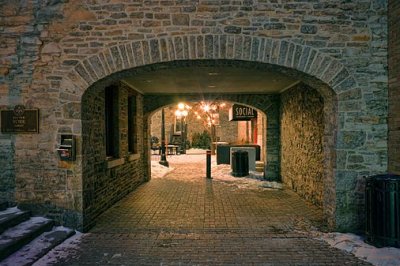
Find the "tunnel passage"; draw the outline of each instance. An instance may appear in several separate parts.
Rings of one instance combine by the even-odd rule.
[[[281,180],[307,200],[323,208],[328,221],[334,208],[334,187],[332,153],[334,117],[326,118],[331,116],[335,105],[329,87],[303,73],[265,64],[241,61],[211,60],[193,60],[158,64],[136,68],[110,76],[110,78],[97,83],[87,90],[82,99],[82,132],[84,209],[87,217],[96,217],[114,203],[133,190],[142,183],[150,179],[150,119],[153,113],[163,107],[183,101],[193,102],[212,100],[238,103],[253,107],[267,115],[264,131],[265,136],[265,178],[272,180]],[[304,122],[308,113],[317,115],[310,125]],[[262,84],[273,78],[275,73],[279,78],[263,89]],[[131,143],[131,132],[134,123],[134,144]],[[208,88],[201,92],[197,91],[198,86]],[[135,111],[132,115],[132,96],[134,100]],[[267,73],[264,78],[256,79],[263,73]],[[215,90],[214,86],[223,86]],[[284,82],[286,76],[289,82]]]

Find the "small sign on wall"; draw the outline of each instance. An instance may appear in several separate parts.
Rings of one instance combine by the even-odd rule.
[[[250,107],[242,105],[234,104],[233,104],[229,111],[229,121],[248,121],[254,118],[257,118],[257,111]]]
[[[18,105],[12,110],[0,110],[1,124],[1,133],[39,133],[39,109],[27,109],[22,105]]]

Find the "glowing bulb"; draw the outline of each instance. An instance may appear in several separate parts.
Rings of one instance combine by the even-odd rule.
[[[204,105],[203,108],[204,111],[207,112],[210,110],[210,106],[208,105]]]
[[[201,116],[199,115],[197,115],[197,119],[201,119]]]
[[[179,117],[182,116],[182,112],[180,110],[176,110],[175,112],[175,116]]]
[[[183,103],[179,103],[178,106],[179,109],[182,110],[185,108],[185,104]]]
[[[188,111],[187,110],[183,110],[181,113],[181,115],[186,116],[188,115]]]

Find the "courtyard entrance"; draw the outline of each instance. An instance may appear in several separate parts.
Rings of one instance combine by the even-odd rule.
[[[113,206],[99,217],[97,224],[82,240],[71,249],[58,251],[57,265],[102,265],[106,264],[133,265],[240,265],[262,264],[337,265],[343,264],[362,265],[365,263],[350,255],[330,247],[326,243],[312,238],[312,231],[324,229],[322,210],[307,203],[290,190],[275,188],[268,188],[266,182],[245,178],[234,178],[229,176],[228,169],[213,167],[213,179],[205,179],[205,154],[190,154],[169,156],[170,168],[168,173],[154,172],[151,181],[143,185]]]
[[[196,148],[209,149],[219,155],[218,148],[224,145],[226,157],[221,164],[229,164],[230,149],[246,146],[252,155],[250,170],[260,173],[259,179],[281,182],[308,202],[323,209],[324,217],[331,229],[335,226],[333,212],[335,203],[334,184],[332,148],[334,141],[332,133],[335,117],[328,119],[333,107],[329,88],[318,83],[312,87],[301,81],[300,77],[295,78],[281,72],[269,65],[249,62],[222,60],[197,61],[193,60],[137,67],[125,73],[126,78],[116,81],[110,77],[108,81],[100,82],[90,87],[82,97],[82,110],[83,210],[85,216],[83,230],[87,230],[97,223],[97,217],[143,183],[152,179],[151,160],[164,142],[169,156],[177,157],[186,153],[186,149]],[[230,118],[230,113],[244,115],[244,110],[259,114],[243,121]],[[203,147],[203,137],[209,137],[208,147]],[[242,110],[237,113],[232,110]],[[163,141],[161,135],[166,135]]]

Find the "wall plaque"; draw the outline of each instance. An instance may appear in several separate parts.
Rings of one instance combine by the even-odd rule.
[[[257,118],[257,111],[250,107],[236,104],[233,104],[229,111],[229,121],[248,121],[254,118]]]
[[[39,109],[25,109],[25,107],[21,105],[17,105],[13,110],[0,110],[1,118],[1,133],[39,133]]]

